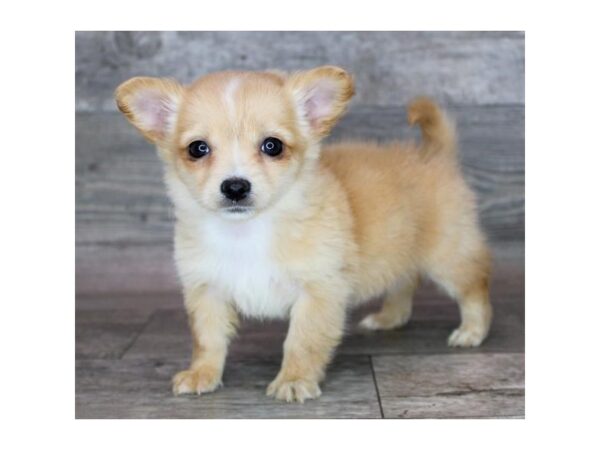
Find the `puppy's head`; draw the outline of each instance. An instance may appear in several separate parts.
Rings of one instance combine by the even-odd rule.
[[[116,93],[118,107],[135,127],[149,140],[157,145],[160,155],[193,200],[205,209],[232,218],[249,217],[272,205],[296,182],[307,162],[318,158],[319,141],[326,136],[342,114],[353,93],[353,79],[342,69],[330,65],[288,75],[272,72],[225,72],[208,75],[185,87],[172,80],[139,77],[131,79],[119,86]]]

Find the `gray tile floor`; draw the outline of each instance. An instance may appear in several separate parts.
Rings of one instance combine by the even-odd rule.
[[[346,336],[329,370],[320,399],[302,404],[285,404],[266,397],[265,388],[278,371],[286,323],[245,321],[233,345],[224,376],[224,387],[217,392],[199,397],[173,397],[170,388],[170,376],[187,366],[191,346],[184,312],[177,294],[132,297],[120,295],[93,297],[80,296],[77,300],[76,341],[76,417],[81,418],[459,418],[467,417],[496,418],[524,417],[524,287],[523,248],[519,247],[497,264],[492,290],[495,307],[495,320],[488,340],[479,349],[451,349],[446,346],[447,335],[458,323],[457,305],[426,283],[417,294],[413,319],[404,328],[388,332],[362,333],[356,327],[357,320],[368,311],[377,307],[377,300],[352,314]]]

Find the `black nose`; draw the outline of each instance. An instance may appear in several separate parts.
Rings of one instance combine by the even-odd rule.
[[[244,199],[249,193],[251,189],[251,184],[248,180],[241,178],[230,178],[223,181],[221,185],[221,192],[229,199],[234,201],[238,201]]]

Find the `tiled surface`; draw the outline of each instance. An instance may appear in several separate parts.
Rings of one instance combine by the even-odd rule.
[[[427,285],[418,292],[412,321],[403,328],[386,332],[365,333],[357,330],[356,323],[367,312],[377,307],[377,301],[355,312],[349,320],[348,331],[322,386],[323,397],[301,405],[280,403],[265,396],[266,387],[278,372],[287,325],[285,322],[243,322],[237,337],[232,343],[224,377],[224,387],[214,393],[196,397],[172,397],[169,378],[178,371],[186,368],[191,348],[185,315],[175,294],[164,296],[169,308],[164,308],[161,300],[150,297],[79,298],[77,317],[76,413],[78,418],[447,418],[515,418],[524,417],[524,290],[522,268],[499,267],[492,288],[495,307],[495,318],[489,338],[479,349],[451,349],[446,346],[446,337],[459,322],[456,304]]]
[[[175,373],[186,368],[187,359],[170,359],[82,360],[77,362],[77,387],[76,414],[78,418],[380,418],[380,409],[371,370],[371,364],[367,356],[347,356],[337,358],[330,368],[326,382],[322,385],[323,395],[316,401],[308,401],[303,404],[289,404],[272,399],[265,394],[267,384],[277,375],[279,360],[270,358],[266,359],[257,358],[229,361],[223,379],[224,387],[213,393],[200,396],[173,396],[170,389],[170,378]]]
[[[416,355],[408,355],[400,358],[393,355],[373,356],[373,367],[380,396],[383,413],[386,418],[463,418],[524,417],[524,355],[520,353],[494,354],[476,354]]]

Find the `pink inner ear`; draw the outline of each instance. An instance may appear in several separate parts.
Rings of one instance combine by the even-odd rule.
[[[157,135],[163,136],[171,124],[174,118],[176,110],[176,105],[173,99],[161,92],[150,90],[145,90],[138,95],[134,102],[134,110],[142,127],[147,130],[159,134]]]
[[[319,80],[307,93],[304,105],[307,118],[312,126],[317,126],[332,113],[336,90],[336,85],[327,80]]]

